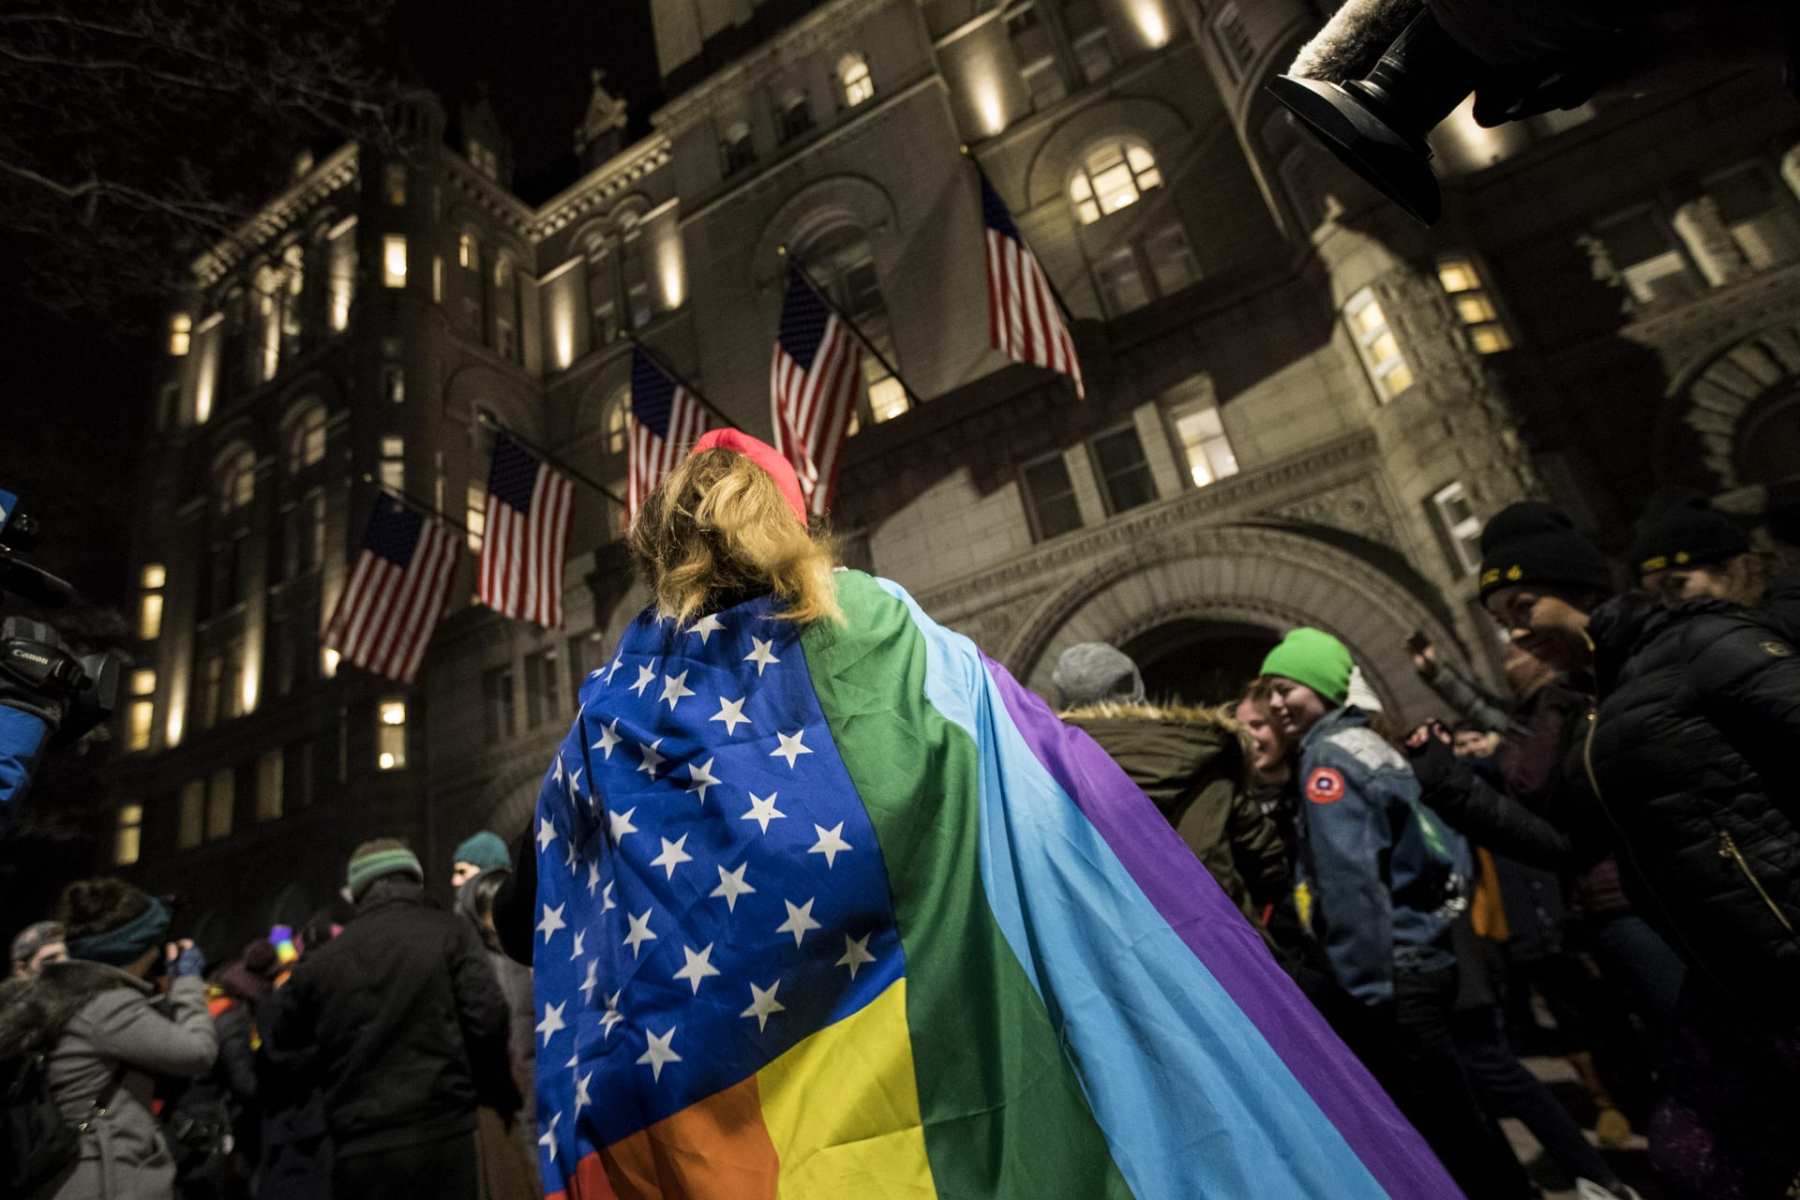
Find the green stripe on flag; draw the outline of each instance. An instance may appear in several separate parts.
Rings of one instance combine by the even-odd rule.
[[[926,1144],[938,1194],[946,1200],[1039,1200],[1043,1197],[1128,1198],[1132,1194],[1116,1167],[1039,996],[1001,934],[982,891],[979,862],[979,753],[965,731],[946,720],[925,698],[925,643],[905,607],[864,574],[843,571],[836,576],[848,629],[815,622],[801,638],[812,680],[836,745],[874,825],[885,863],[906,960],[907,1010]]]

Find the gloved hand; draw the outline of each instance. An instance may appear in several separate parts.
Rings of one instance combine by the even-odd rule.
[[[1438,721],[1415,728],[1406,742],[1411,767],[1420,785],[1422,798],[1429,806],[1432,796],[1447,788],[1455,786],[1469,774],[1467,765],[1455,756],[1451,746],[1448,731]]]
[[[165,948],[165,955],[170,965],[169,972],[171,976],[177,978],[187,976],[198,977],[204,973],[206,963],[203,951],[190,939],[182,939],[177,943],[168,944]]]

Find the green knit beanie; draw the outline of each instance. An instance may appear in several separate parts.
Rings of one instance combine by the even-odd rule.
[[[1265,657],[1260,674],[1285,678],[1306,686],[1334,705],[1342,705],[1347,697],[1353,664],[1350,652],[1337,638],[1317,628],[1301,627],[1293,630]]]
[[[452,856],[452,864],[469,863],[483,871],[511,868],[511,860],[506,844],[497,834],[485,830],[472,835],[457,846]]]
[[[365,888],[379,878],[392,874],[405,873],[421,883],[424,879],[424,872],[416,855],[402,844],[390,840],[377,844],[369,844],[359,848],[349,862],[347,880],[352,896],[357,898]]]

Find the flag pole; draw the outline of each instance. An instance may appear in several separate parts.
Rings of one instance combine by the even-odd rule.
[[[798,257],[792,254],[788,246],[783,244],[777,247],[778,254],[795,268],[803,280],[821,301],[854,335],[883,368],[900,383],[913,408],[922,407],[924,402],[895,367],[852,319],[839,308],[824,289],[817,284]]]
[[[1072,340],[1075,317],[1046,269],[1039,271],[1069,328]],[[979,180],[998,195],[998,189],[994,188],[991,180],[968,144],[964,143],[960,145],[960,152],[973,166],[977,173]],[[1042,267],[1043,260],[1030,247],[1021,229],[1019,233],[1019,241]],[[1013,225],[1017,229],[1016,218]]]
[[[456,520],[434,506],[416,498],[404,491],[377,479],[372,473],[364,472],[359,477],[364,484],[375,483],[383,494],[424,515],[440,520],[466,534],[470,532],[465,524]]]
[[[657,368],[696,399],[706,411],[713,415],[728,428],[736,428],[736,423],[706,397],[699,389],[680,374],[652,347],[631,333],[627,333],[627,338],[634,347],[643,352]]]
[[[550,464],[574,479],[623,508],[627,508],[625,501],[610,489],[570,466],[564,461],[501,423],[484,410],[477,410],[478,423],[512,438]]]

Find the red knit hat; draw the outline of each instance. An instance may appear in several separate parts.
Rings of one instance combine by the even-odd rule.
[[[715,448],[735,452],[749,459],[773,479],[793,513],[804,527],[807,523],[806,505],[797,476],[789,462],[771,445],[735,429],[726,428],[708,431],[694,444],[693,453]]]

